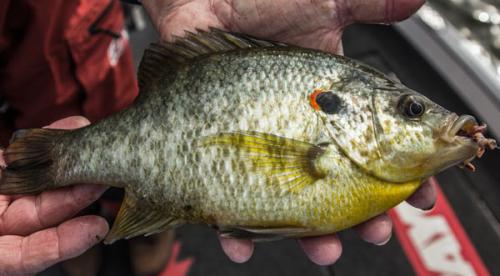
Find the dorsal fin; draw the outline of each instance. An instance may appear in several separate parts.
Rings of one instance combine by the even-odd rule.
[[[175,41],[171,43],[162,41],[151,44],[149,48],[145,50],[143,57],[140,64],[138,73],[139,87],[142,88],[148,83],[153,81],[166,72],[175,70],[180,64],[184,63],[193,58],[209,54],[225,52],[237,49],[241,49],[259,47],[272,47],[279,46],[286,47],[286,44],[277,42],[262,40],[246,35],[226,32],[215,28],[212,28],[208,31],[197,30],[197,33],[187,32],[184,37],[175,37]]]

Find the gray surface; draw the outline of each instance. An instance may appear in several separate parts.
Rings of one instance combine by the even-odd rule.
[[[149,18],[146,14],[142,8],[137,11],[143,16],[145,24],[145,28],[140,31],[134,31],[130,32],[130,42],[132,50],[133,57],[134,63],[137,69],[137,65],[138,66],[143,53],[144,49],[146,49],[151,42],[155,42],[159,39],[159,35],[154,28]]]
[[[415,16],[395,26],[412,44],[420,53],[441,75],[452,87],[457,94],[490,126],[490,130],[496,138],[500,138],[500,100],[500,89],[494,83],[488,75],[484,73],[484,69],[478,66],[476,62],[464,52],[456,47],[459,42],[451,32],[435,32]]]

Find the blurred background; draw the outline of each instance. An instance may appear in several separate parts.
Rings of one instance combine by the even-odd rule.
[[[456,168],[450,169],[436,177],[436,184],[440,187],[438,205],[430,212],[417,211],[402,205],[390,213],[396,223],[394,236],[388,244],[380,247],[363,242],[351,230],[340,233],[344,246],[344,253],[339,262],[330,267],[320,267],[310,262],[304,255],[295,241],[291,240],[256,245],[255,254],[249,262],[243,265],[231,263],[222,252],[214,231],[204,226],[185,226],[176,230],[173,252],[168,265],[160,275],[386,275],[500,275],[499,249],[500,245],[500,156],[497,152],[485,156],[480,162],[475,162],[478,170],[474,173]],[[362,61],[398,78],[405,84],[447,108],[460,113],[472,114],[489,125],[489,136],[500,139],[500,0],[430,0],[415,16],[395,26],[375,25],[358,25],[347,28],[343,41],[345,54]],[[145,48],[151,42],[157,40],[157,36],[141,6],[124,4],[127,24],[136,65],[139,61]],[[126,253],[126,243],[119,242],[106,248],[107,256],[101,275],[132,275]],[[56,266],[46,271],[41,275],[63,275],[60,269]]]

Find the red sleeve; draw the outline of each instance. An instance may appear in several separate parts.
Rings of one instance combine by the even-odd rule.
[[[2,50],[6,48],[8,42],[3,32],[6,18],[7,11],[10,3],[10,0],[2,0],[4,1],[0,1],[0,55],[2,52]]]
[[[77,1],[55,0],[38,0],[10,1],[2,0],[0,6],[0,141],[5,144],[14,129],[44,126],[55,120],[72,115],[84,115],[94,122],[129,105],[137,95],[137,88],[131,54],[126,33],[123,29],[123,16],[119,1],[113,0],[102,1],[84,0]],[[107,32],[89,32],[92,26],[118,34],[115,38]],[[5,113],[1,107],[5,102],[9,107]]]

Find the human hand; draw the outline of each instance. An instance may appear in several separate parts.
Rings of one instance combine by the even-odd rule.
[[[44,192],[35,196],[12,196],[0,195],[0,275],[18,275],[35,274],[56,263],[79,255],[103,239],[109,229],[106,221],[102,218],[95,216],[72,217],[82,209],[94,201],[105,191],[106,187],[94,185],[80,185]],[[66,118],[53,123],[47,128],[68,129],[80,128],[89,124],[86,118],[74,116]],[[0,152],[0,165],[5,167],[5,163]]]
[[[355,22],[370,23],[389,23],[402,20],[411,16],[426,0],[275,0],[271,1],[263,0],[141,0],[144,6],[163,39],[171,40],[173,35],[183,36],[185,30],[194,31],[198,28],[203,29],[210,27],[249,34],[260,38],[286,42],[305,47],[318,49],[331,52],[340,53],[342,32],[345,27]]]
[[[212,27],[249,34],[261,38],[275,40],[336,53],[342,54],[341,40],[342,32],[345,27],[355,22],[372,23],[388,23],[404,19],[412,14],[423,4],[425,0],[257,0],[253,1],[243,0],[142,0],[143,4],[164,40],[171,40],[173,35],[182,36],[185,30],[195,31],[196,28],[205,29]],[[318,237],[299,239],[300,245],[311,260],[320,265],[333,264],[341,255],[342,247],[338,237],[334,234]],[[376,244],[385,244],[391,238],[392,222],[387,215],[383,214],[359,225],[354,228],[365,241]],[[246,262],[253,253],[252,241],[221,238],[221,245],[230,259],[236,262]],[[435,192],[431,184],[425,183],[407,202],[418,208],[428,209],[433,206],[435,199]]]

